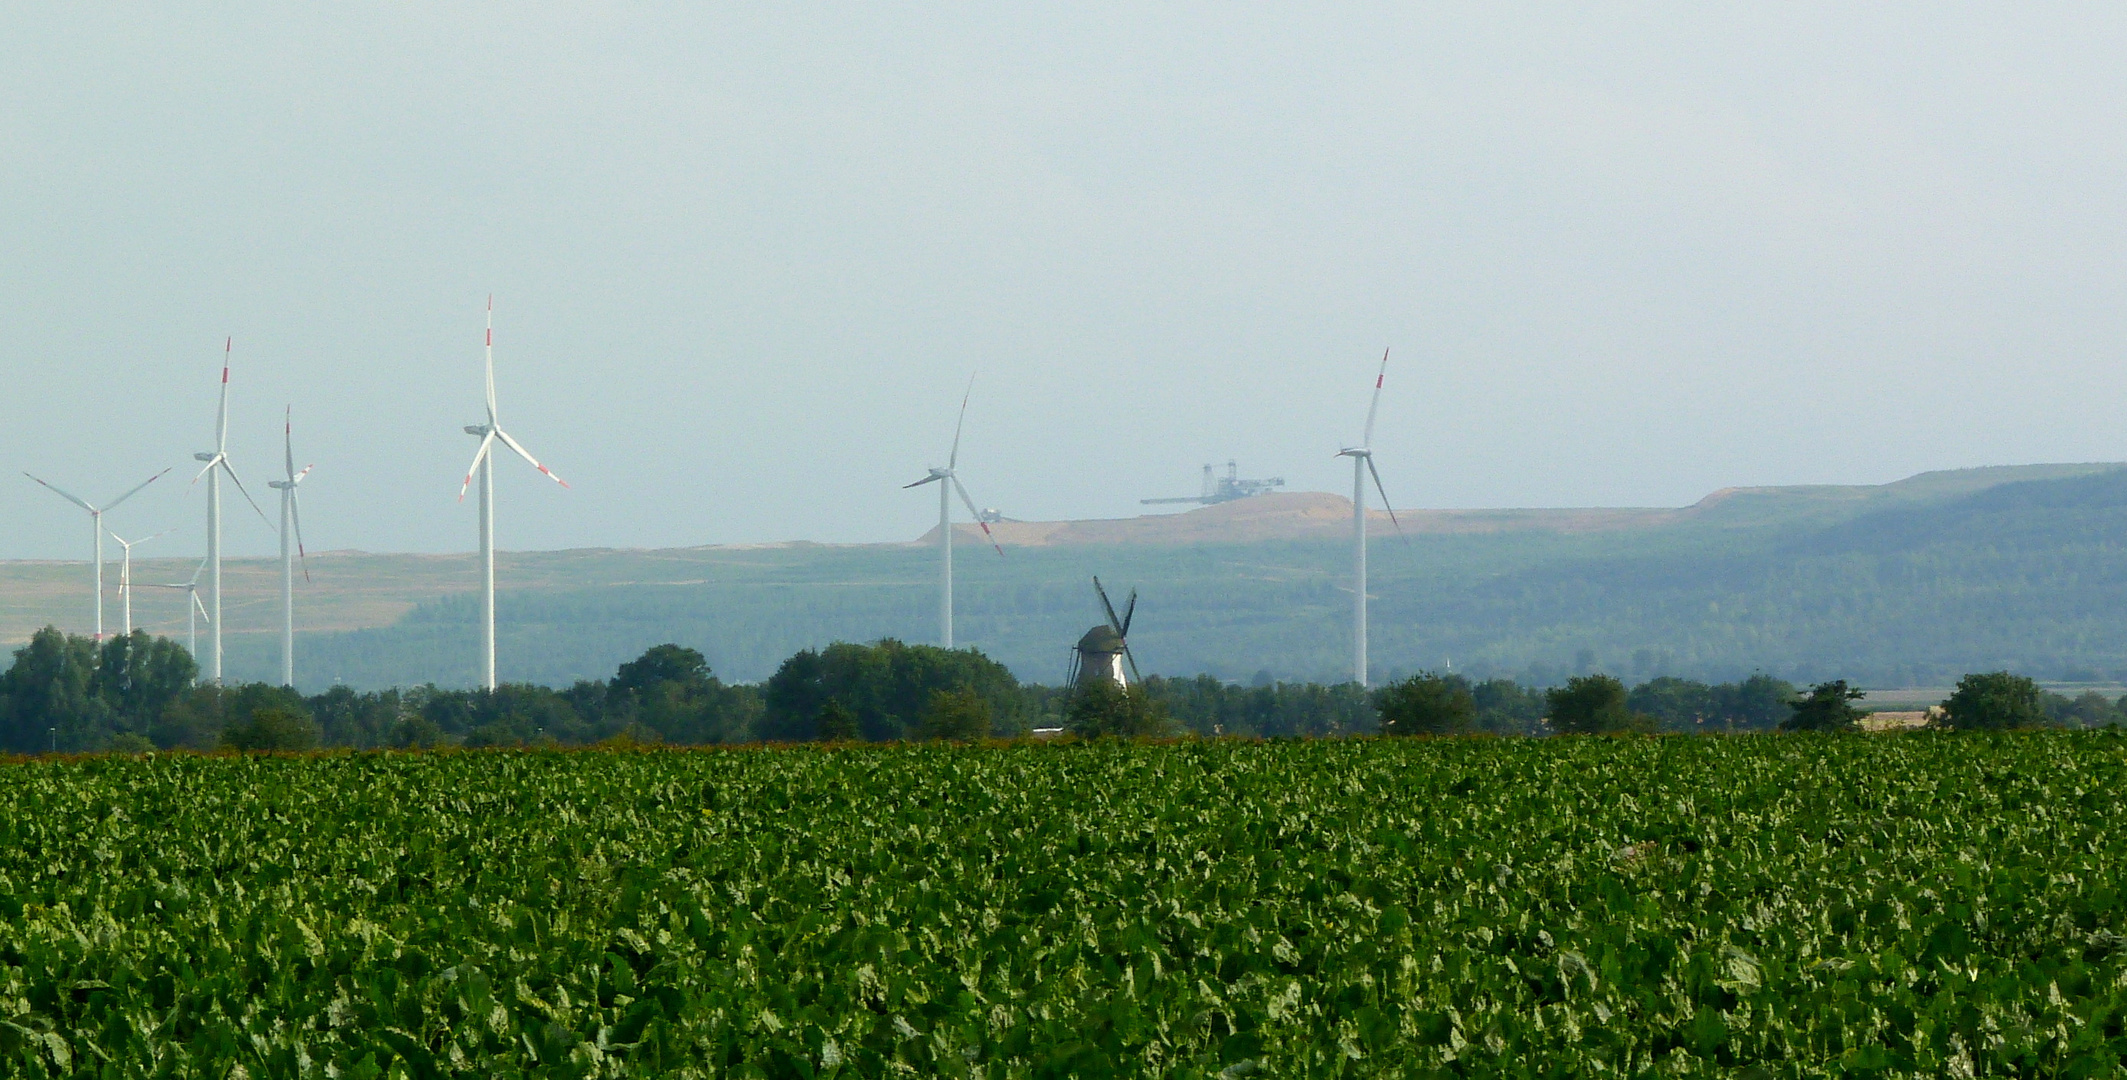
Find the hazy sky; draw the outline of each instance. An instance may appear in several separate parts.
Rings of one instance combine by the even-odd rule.
[[[561,491],[512,459],[499,475],[498,534],[503,548],[913,538],[936,514],[931,492],[899,490],[945,456],[961,388],[977,372],[961,470],[977,500],[1024,519],[1132,515],[1141,497],[1194,492],[1200,463],[1228,459],[1302,489],[1344,490],[1376,359],[1394,345],[1375,448],[1392,497],[1410,506],[1678,505],[1732,483],[1878,482],[1937,467],[2126,458],[2127,216],[2127,15],[2116,5],[1518,5],[760,5],[761,13],[704,5],[420,5],[8,6],[0,25],[0,460],[100,500],[168,464],[181,469],[112,516],[120,532],[179,526],[160,554],[200,551],[200,491],[187,489],[191,452],[208,447],[223,335],[235,335],[232,458],[268,512],[284,404],[293,404],[311,549],[463,550],[474,544],[473,505],[455,502],[480,416],[481,304],[493,291],[503,424],[574,486]],[[19,477],[0,485],[0,557],[81,557],[86,517]],[[270,530],[231,514],[232,551],[270,551]]]

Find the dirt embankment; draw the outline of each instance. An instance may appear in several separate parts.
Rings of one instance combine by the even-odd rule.
[[[1352,512],[1351,500],[1338,495],[1315,492],[1265,494],[1178,513],[1154,514],[1122,519],[1039,522],[1007,521],[992,523],[990,529],[999,544],[1024,547],[1087,544],[1247,542],[1286,539],[1317,539],[1349,535]],[[1606,508],[1572,509],[1411,510],[1396,513],[1402,531],[1411,534],[1474,534],[1532,530],[1578,533],[1651,527],[1677,520],[1689,510]],[[1371,509],[1368,528],[1392,531],[1396,526],[1385,511]],[[956,538],[981,542],[980,528],[972,523],[955,523]],[[935,528],[915,543],[935,543]]]

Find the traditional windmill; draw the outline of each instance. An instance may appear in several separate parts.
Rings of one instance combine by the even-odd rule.
[[[1134,589],[1127,599],[1123,613],[1120,617],[1096,576],[1093,583],[1107,619],[1105,624],[1095,626],[1085,633],[1074,648],[1067,685],[1075,688],[1094,682],[1106,681],[1123,688],[1142,680],[1127,642],[1127,634],[1133,618],[1137,595]],[[1127,679],[1124,670],[1126,663],[1129,669]]]

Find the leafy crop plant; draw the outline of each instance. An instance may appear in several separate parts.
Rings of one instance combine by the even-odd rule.
[[[8,1075],[105,1077],[1654,1076],[2116,1076],[2127,1048],[2127,925],[2123,927],[2127,738],[2090,732],[1958,735],[921,745],[721,751],[116,757],[0,769],[0,1052]]]

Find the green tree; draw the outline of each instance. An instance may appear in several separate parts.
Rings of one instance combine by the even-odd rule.
[[[244,683],[231,686],[203,685],[192,687],[171,704],[156,721],[149,734],[158,746],[204,749],[227,744],[222,734],[231,727],[247,723],[254,713],[265,708],[284,709],[308,717],[304,698],[291,688],[260,683]]]
[[[111,637],[100,649],[95,684],[97,694],[109,704],[118,730],[145,735],[162,712],[190,689],[197,677],[197,667],[191,655],[178,643],[139,630]]]
[[[1653,718],[1629,709],[1626,690],[1620,680],[1605,674],[1574,676],[1563,686],[1548,690],[1546,697],[1549,721],[1557,732],[1571,734],[1611,734],[1654,731],[1656,727]]]
[[[346,686],[334,686],[322,694],[306,699],[307,709],[321,728],[321,742],[330,745],[371,749],[388,745],[391,729],[402,716],[402,692],[396,689],[361,694]]]
[[[1377,715],[1372,694],[1354,683],[1324,684],[1262,681],[1246,686],[1230,684],[1207,673],[1189,678],[1147,677],[1136,687],[1160,704],[1179,728],[1201,735],[1248,735],[1270,737],[1325,736],[1375,730]],[[995,730],[1059,725],[1064,722],[1072,690],[1053,687],[1023,687],[1016,715],[1008,713]]]
[[[773,740],[805,741],[817,736],[816,720],[828,700],[838,700],[856,716],[861,737],[874,741],[906,738],[918,734],[923,711],[935,691],[971,690],[989,703],[994,716],[1009,716],[1019,703],[1018,683],[1007,668],[974,649],[946,649],[885,639],[869,645],[837,642],[820,651],[804,650],[788,658],[760,690],[764,711],[758,728],[762,737]]]
[[[1475,724],[1476,706],[1467,680],[1460,676],[1420,673],[1384,686],[1374,694],[1381,733],[1387,735],[1453,734],[1469,731]]]
[[[1065,722],[1066,730],[1081,737],[1153,737],[1168,734],[1171,722],[1161,702],[1141,687],[1127,688],[1105,680],[1096,680],[1077,687],[1068,706]]]
[[[1789,704],[1796,696],[1797,690],[1790,682],[1762,673],[1756,673],[1736,684],[1724,684],[1714,688],[1716,714],[1722,725],[1731,729],[1750,730],[1773,730],[1791,714]]]
[[[1631,710],[1654,717],[1663,729],[1675,731],[1697,731],[1719,717],[1716,688],[1702,682],[1670,676],[1661,676],[1649,680],[1632,689],[1626,702]]]
[[[1998,730],[2043,726],[2048,719],[2043,706],[2041,690],[2031,678],[2006,672],[1966,674],[1943,704],[1942,726],[1954,730]]]
[[[699,685],[711,678],[710,666],[702,653],[697,650],[671,643],[651,647],[636,659],[620,665],[609,685],[614,692],[639,692],[660,684],[673,683]]]
[[[96,749],[110,728],[110,709],[96,690],[97,654],[95,644],[87,637],[66,635],[49,625],[32,634],[30,641],[15,651],[13,664],[0,679],[0,698],[5,701],[4,726],[0,731],[6,749],[20,753],[40,753],[55,747],[66,752]]]
[[[825,741],[849,741],[859,737],[859,728],[855,714],[838,700],[830,698],[820,709],[815,721],[818,738]]]
[[[225,727],[222,733],[222,744],[227,748],[250,752],[279,751],[297,751],[314,749],[318,742],[318,727],[309,717],[294,709],[278,706],[265,706],[253,710],[245,720]]]
[[[919,722],[919,733],[924,739],[967,740],[984,738],[991,735],[993,712],[989,702],[971,689],[932,691]]]
[[[2077,728],[2091,728],[2111,726],[2120,723],[2122,716],[2120,708],[2103,694],[2093,690],[2084,692],[2072,699],[2060,694],[2047,693],[2043,696],[2049,719],[2059,725]]]
[[[448,736],[436,722],[423,713],[413,713],[404,717],[391,728],[388,738],[388,746],[399,749],[429,749],[448,744]]]
[[[1492,678],[1472,686],[1471,692],[1476,711],[1476,725],[1481,730],[1501,734],[1534,734],[1539,732],[1547,706],[1545,695],[1539,691],[1521,686],[1510,678]]]
[[[1863,712],[1853,707],[1852,702],[1865,696],[1862,691],[1850,688],[1843,679],[1814,685],[1809,694],[1791,702],[1792,715],[1778,726],[1781,731],[1848,732],[1858,730]]]
[[[636,725],[655,733],[658,740],[686,745],[743,740],[745,732],[734,730],[734,721],[742,719],[742,710],[730,709],[725,685],[713,674],[704,654],[693,649],[668,642],[648,649],[637,659],[621,665],[607,689],[605,725]]]
[[[462,745],[469,749],[475,749],[523,746],[525,741],[516,731],[507,725],[492,722],[476,727],[468,732]]]

